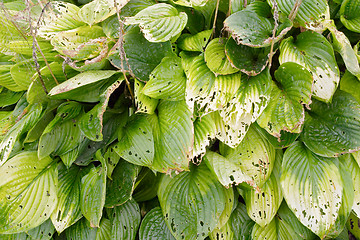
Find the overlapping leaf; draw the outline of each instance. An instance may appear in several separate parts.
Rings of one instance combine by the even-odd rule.
[[[157,207],[147,213],[143,219],[139,230],[139,239],[142,240],[152,239],[156,238],[161,239],[175,240],[167,226],[163,216],[162,213],[161,208]]]
[[[342,23],[343,23],[345,27],[352,31],[360,33],[360,17],[358,13],[359,13],[360,9],[360,2],[357,0],[349,1],[351,0],[345,0],[347,1],[342,1],[340,11],[340,19]]]

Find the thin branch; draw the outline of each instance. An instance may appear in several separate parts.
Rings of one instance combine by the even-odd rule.
[[[300,7],[302,3],[302,0],[296,0],[296,1],[293,8],[288,17],[290,21],[293,21],[295,18]]]
[[[116,8],[117,17],[119,22],[119,38],[118,40],[120,52],[121,68],[121,70],[125,79],[129,92],[133,100],[135,98],[131,88],[130,83],[126,75],[124,68],[124,59],[125,59],[127,66],[129,70],[130,75],[134,77],[129,64],[126,58],[126,55],[123,44],[124,43],[123,38],[124,35],[123,22],[120,17],[120,11],[121,11],[118,7],[116,0],[114,0],[114,5]]]
[[[218,12],[220,0],[217,0],[214,19],[212,30],[211,40],[212,39],[215,33],[216,25],[216,23]]]

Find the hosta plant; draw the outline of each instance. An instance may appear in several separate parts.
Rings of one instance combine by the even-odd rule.
[[[243,239],[360,239],[360,0],[83,0],[54,1],[36,0],[0,0],[0,239],[90,239],[94,240],[123,239],[195,240],[200,239],[234,240]]]

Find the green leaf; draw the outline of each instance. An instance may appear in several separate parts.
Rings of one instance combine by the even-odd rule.
[[[236,43],[253,47],[265,47],[270,46],[273,42],[277,42],[290,30],[292,26],[289,21],[285,22],[285,25],[277,29],[276,37],[272,38],[273,34],[273,30],[275,26],[273,18],[267,18],[267,16],[263,16],[262,12],[256,11],[254,9],[248,8],[230,15],[224,22],[224,26],[231,34]],[[260,5],[261,9],[265,12],[269,11],[270,7],[264,2],[258,2],[252,4]]]
[[[295,62],[303,66],[312,74],[314,79],[313,88],[313,93],[314,97],[322,101],[329,102],[331,101],[332,97],[336,90],[340,79],[340,74],[336,62],[333,49],[331,45],[324,36],[318,33],[310,31],[306,31],[298,35],[295,42],[292,36],[282,41],[280,47],[280,53],[279,60],[281,64],[288,62]]]
[[[0,107],[6,107],[14,104],[17,103],[24,94],[23,92],[14,92],[9,90],[5,88],[3,88],[0,92]]]
[[[122,205],[109,209],[109,215],[111,223],[111,239],[122,239],[135,240],[136,235],[138,231],[140,224],[141,218],[139,205],[133,200],[130,200]]]
[[[134,16],[125,18],[124,24],[131,25],[138,24],[146,39],[151,42],[165,42],[169,40],[180,33],[185,27],[188,19],[186,13],[182,12],[179,13],[176,8],[168,4],[164,3],[160,3],[151,6],[139,12]]]
[[[124,48],[127,60],[126,62],[124,55],[123,58],[123,64],[121,64],[121,55],[119,50],[110,53],[108,58],[114,66],[119,69],[123,69],[128,70],[128,63],[131,70],[135,77],[143,81],[148,81],[150,74],[161,61],[165,56],[172,54],[172,50],[170,42],[157,43],[153,43],[146,40],[141,33],[139,28],[135,27],[126,32],[124,39]]]
[[[238,45],[233,38],[229,38],[226,43],[225,50],[226,56],[230,62],[232,66],[238,69],[242,72],[250,76],[254,76],[259,74],[264,70],[268,63],[268,55],[270,52],[270,47],[260,48],[255,48],[244,45]]]
[[[121,160],[117,165],[114,171],[112,176],[112,180],[108,181],[106,187],[107,190],[106,193],[105,207],[112,207],[122,205],[130,199],[135,188],[135,183],[138,175],[140,171],[141,167],[132,164],[123,160]]]
[[[298,7],[297,13],[294,20],[294,26],[301,26],[314,31],[321,31],[325,28],[320,24],[325,20],[330,19],[329,6],[327,0],[303,0]],[[277,0],[273,1],[271,0],[266,1],[273,7],[274,4],[276,4],[280,15],[280,20],[287,19],[285,18],[290,17],[291,11],[293,15],[292,10],[297,2],[297,0]]]
[[[358,0],[348,1],[350,0],[345,0],[341,2],[340,15],[340,19],[342,23],[343,23],[345,27],[352,31],[360,33],[360,17],[358,13],[359,13],[360,9],[360,3]]]
[[[271,88],[272,89],[270,72],[266,70],[254,77],[247,77],[241,81],[237,91],[232,98],[220,111],[220,115],[224,121],[227,135],[229,135],[227,140],[218,138],[226,144],[232,147],[236,147],[243,139],[251,123],[255,122],[262,113],[268,104],[270,99]]]
[[[341,79],[340,84],[340,88],[341,90],[349,93],[354,97],[355,97],[358,102],[360,103],[360,92],[357,90],[360,89],[360,81],[353,75],[348,71],[345,71],[345,72]]]
[[[0,52],[3,54],[10,55],[14,55],[14,54],[7,46],[11,41],[22,40],[24,40],[23,31],[24,30],[19,30],[20,25],[24,25],[19,20],[15,21],[15,17],[14,16],[15,12],[9,13],[11,12],[4,7],[1,11],[0,24]]]
[[[37,32],[38,35],[46,39],[50,39],[59,32],[65,31],[77,28],[86,24],[82,22],[78,16],[78,12],[80,8],[73,4],[65,2],[57,1],[52,1],[49,5],[45,10],[45,12],[40,22],[39,28]]]
[[[155,175],[153,171],[152,171],[148,168],[142,168],[138,176],[137,177],[135,185],[135,189],[132,195],[133,198],[138,202],[142,202],[150,200],[156,197],[160,180],[162,175],[158,173]]]
[[[200,7],[205,5],[208,1],[209,0],[174,0],[173,2],[176,4],[189,7]]]
[[[257,121],[257,123],[275,137],[279,138],[281,130],[283,130],[294,133],[299,133],[305,117],[305,112],[303,107],[303,103],[307,108],[311,101],[310,101],[313,78],[309,72],[298,64],[291,62],[286,62],[279,67],[279,69],[275,71],[275,77],[279,86],[274,86],[270,97],[272,100]]]
[[[0,198],[3,199],[0,205],[0,234],[11,234],[29,230],[41,224],[47,220],[56,207],[57,203],[57,164],[49,157],[39,160],[37,156],[36,152],[23,152],[8,160],[0,169],[0,175],[3,176],[0,180]]]
[[[142,93],[152,98],[159,99],[164,99],[174,101],[179,101],[185,99],[185,95],[186,77],[184,72],[182,68],[180,58],[174,56],[169,57],[164,57],[161,62],[151,73],[148,81],[145,86],[142,90]]]
[[[334,225],[338,216],[343,197],[343,181],[338,168],[336,165],[337,159],[326,158],[314,154],[300,142],[296,142],[285,151],[282,167],[281,184],[284,196],[289,207],[294,213],[301,223],[322,238],[329,232]]]
[[[116,145],[115,143],[111,145],[107,148],[107,149],[104,155],[104,159],[106,160],[107,170],[107,177],[112,180],[112,174],[116,166],[120,160],[120,156],[117,154],[115,150]]]
[[[100,102],[96,105],[88,112],[81,117],[79,124],[80,129],[85,136],[89,139],[93,141],[103,141],[103,136],[102,132],[103,128],[103,115],[107,109],[109,100],[111,95],[121,84],[123,80],[123,75],[118,80],[109,86],[100,96]]]
[[[279,208],[281,203],[283,199],[282,188],[281,190],[280,179],[281,171],[282,153],[281,151],[277,151],[276,157],[273,170],[269,178],[260,189],[260,191],[256,191],[253,189],[245,190],[244,198],[248,214],[252,220],[262,227],[264,227],[272,221]]]
[[[4,164],[9,157],[11,153],[16,141],[20,138],[22,134],[26,132],[40,119],[42,111],[43,110],[41,105],[37,104],[33,105],[31,105],[22,112],[22,114],[25,114],[6,134],[4,138],[0,144],[0,166]]]
[[[110,240],[111,238],[111,223],[109,219],[103,218],[102,217],[99,228],[97,229],[96,236],[96,240]]]
[[[206,48],[204,53],[204,57],[206,64],[211,71],[216,75],[220,74],[221,75],[225,75],[234,73],[238,72],[238,69],[233,67],[231,63],[227,58],[225,54],[225,39],[223,38],[215,38],[209,42]]]
[[[120,132],[119,137],[119,142],[114,150],[124,159],[129,162],[133,164],[144,166],[151,166],[153,162],[154,158],[154,140],[153,131],[149,122],[146,116],[133,115],[128,122],[123,128]]]
[[[62,64],[55,62],[49,64],[50,69],[46,66],[40,69],[41,79],[39,77],[37,73],[34,74],[32,83],[30,85],[27,92],[27,101],[30,103],[43,103],[49,101],[46,90],[47,91],[58,85],[52,75],[53,73],[58,83],[61,83],[77,74],[77,72],[66,65],[64,72]],[[41,82],[43,82],[46,89],[45,91],[43,86]]]
[[[234,239],[234,235],[231,228],[231,225],[228,221],[224,226],[219,229],[220,228],[216,228],[209,236],[210,239],[213,240],[230,240]]]
[[[31,83],[33,75],[36,73],[35,63],[31,60],[25,60],[20,62],[19,62],[14,65],[11,66],[10,71],[11,76],[15,83],[21,88],[25,90],[28,89],[28,88]]]
[[[245,240],[249,240],[251,239],[251,235],[252,229],[255,223],[251,219],[247,214],[246,206],[243,203],[239,202],[237,206],[232,213],[229,220],[231,222],[232,230],[234,234],[234,239]]]
[[[173,102],[161,100],[157,108],[158,113],[150,116],[149,119],[150,124],[153,128],[154,141],[155,147],[154,160],[151,169],[158,171],[158,172],[169,173],[173,170],[179,171],[188,170],[188,158],[192,150],[193,138],[193,125],[191,119],[191,113],[186,104],[185,101]]]
[[[72,59],[77,60],[84,60],[93,58],[101,54],[104,49],[107,50],[107,44],[105,36],[101,27],[96,25],[94,26],[82,26],[75,29],[70,30],[57,33],[51,40],[51,44],[53,45],[55,50],[64,55]]]
[[[260,240],[264,239],[271,240],[284,239],[302,240],[302,238],[298,236],[294,230],[293,230],[291,225],[287,224],[287,223],[277,216],[276,216],[269,224],[263,227],[257,224],[255,224],[251,235],[253,240]]]
[[[178,47],[186,51],[192,51],[203,52],[210,38],[212,31],[213,30],[205,30],[193,35],[189,35],[183,34],[182,36],[184,37],[180,37],[178,41]]]
[[[68,239],[84,239],[95,240],[96,236],[97,230],[96,228],[91,228],[89,222],[85,219],[87,218],[82,218],[69,228],[67,229],[69,230],[65,231],[66,237]]]
[[[190,172],[184,172],[171,178],[165,175],[162,179],[158,192],[158,196],[165,220],[170,230],[176,239],[205,239],[215,228],[219,220],[222,213],[226,207],[226,190],[216,179],[203,163],[198,167],[193,167]]]
[[[78,13],[79,18],[84,22],[91,26],[95,24],[103,21],[112,15],[116,13],[117,9],[119,10],[130,1],[128,0],[94,0],[82,6]],[[115,5],[116,2],[116,7]]]
[[[280,138],[277,138],[271,135],[264,129],[260,127],[259,127],[257,123],[254,124],[259,133],[261,134],[277,149],[281,149],[289,147],[300,135],[300,133],[292,133],[285,131],[281,131],[280,134],[281,134]]]
[[[216,126],[213,118],[211,114],[206,115],[196,119],[193,124],[194,126],[194,144],[193,148],[192,157],[190,158],[194,159],[198,157],[201,159],[206,152],[206,148],[210,145],[210,143],[215,137],[216,130]]]
[[[27,233],[31,238],[32,239],[46,240],[50,240],[55,231],[55,229],[50,219],[49,219],[37,227],[27,231]]]
[[[51,219],[58,233],[62,232],[69,227],[79,220],[82,216],[80,205],[80,198],[81,178],[84,174],[84,170],[80,169],[79,167],[74,165],[68,169],[61,163],[58,168],[59,173],[58,196],[58,202],[57,206],[54,211],[51,215]]]
[[[348,220],[347,225],[347,229],[356,237],[354,238],[359,238],[360,236],[360,219],[352,212]]]
[[[5,87],[12,91],[19,92],[25,90],[27,89],[17,84],[12,77],[10,71],[13,65],[9,65],[11,64],[7,65],[0,65],[0,85]]]
[[[101,166],[91,168],[88,174],[81,178],[81,198],[80,207],[82,212],[86,219],[88,219],[91,227],[99,227],[101,216],[102,218],[103,208],[105,203],[106,185],[106,172],[107,174],[106,166],[103,161]]]
[[[327,157],[335,157],[340,155],[340,154],[352,152],[360,149],[360,135],[358,134],[360,130],[360,104],[351,95],[345,92],[337,91],[334,96],[331,104],[326,104],[315,100],[311,105],[311,110],[307,116],[302,134],[302,139],[307,147],[316,154]]]
[[[141,240],[156,239],[160,239],[175,240],[166,224],[165,220],[160,207],[156,207],[151,210],[146,214],[141,223],[141,225],[139,231],[139,239]]]
[[[359,61],[354,50],[353,49],[349,40],[346,35],[342,32],[337,30],[335,25],[333,21],[331,20],[329,21],[325,21],[324,24],[328,29],[331,33],[332,37],[334,50],[338,52],[341,56],[345,64],[346,68],[349,72],[355,76],[360,80],[360,70]]]
[[[142,93],[142,91],[145,86],[146,85],[142,82],[136,79],[135,80],[134,84],[135,100],[135,104],[137,107],[137,111],[135,112],[140,113],[152,114],[154,113],[159,101],[158,99],[155,99],[148,96]]]
[[[49,96],[56,99],[69,99],[78,101],[91,102],[96,102],[101,99],[101,95],[107,87],[113,83],[117,78],[116,74],[117,72],[113,70],[96,70],[91,71],[87,71],[80,73],[75,76],[56,86],[49,91]]]

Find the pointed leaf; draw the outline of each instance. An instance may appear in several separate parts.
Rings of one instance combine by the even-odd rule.
[[[231,222],[232,228],[234,235],[234,239],[245,240],[249,240],[251,239],[251,235],[252,229],[255,223],[251,219],[247,214],[246,206],[243,203],[239,202],[237,206],[232,213],[229,220]]]
[[[284,196],[289,207],[300,221],[303,224],[319,236],[323,238],[334,225],[338,216],[343,196],[343,184],[340,172],[336,164],[337,159],[326,158],[315,155],[300,142],[296,142],[286,150],[282,165],[281,183]]]
[[[310,31],[306,31],[298,35],[295,42],[293,37],[290,37],[282,41],[280,47],[280,53],[279,60],[281,64],[287,62],[295,62],[306,68],[312,74],[314,79],[313,88],[313,94],[315,98],[326,102],[330,102],[340,80],[339,71],[336,62],[333,49],[331,45],[324,36],[318,33]]]
[[[271,97],[272,100],[257,121],[257,123],[275,137],[279,138],[281,130],[283,130],[294,133],[299,133],[305,117],[305,112],[303,106],[303,104],[308,107],[311,102],[310,98],[313,80],[311,74],[306,69],[295,63],[291,62],[288,62],[281,65],[277,71],[275,71],[275,77],[280,87],[274,85]]]
[[[230,240],[234,239],[234,235],[232,231],[231,226],[229,222],[227,222],[224,226],[219,229],[217,227],[209,236],[209,238],[212,240]]]
[[[170,57],[164,57],[161,62],[151,73],[149,77],[150,80],[146,83],[145,87],[142,89],[142,93],[150,97],[158,99],[165,99],[169,100],[176,101],[184,100],[185,93],[186,77],[181,65],[180,57],[172,56]]]
[[[357,0],[350,1],[348,0],[344,0],[346,1],[342,1],[340,11],[340,19],[342,23],[343,23],[345,27],[352,31],[360,33],[360,17],[358,13],[359,13],[360,9],[360,2]]]
[[[141,218],[139,205],[133,200],[130,200],[125,203],[112,209],[109,209],[109,215],[111,223],[111,239],[122,239],[135,240],[136,234],[140,225]]]
[[[230,61],[226,58],[225,51],[225,39],[223,38],[216,38],[212,40],[211,40],[207,46],[204,53],[204,56],[206,64],[211,71],[216,75],[220,74],[221,75],[225,75],[234,73],[238,72],[238,69],[233,67]]]
[[[133,198],[138,202],[142,202],[150,200],[156,197],[159,185],[159,184],[162,174],[156,173],[156,175],[148,168],[142,168],[138,176],[137,177],[135,185],[135,189],[132,195]]]
[[[91,168],[90,172],[82,178],[81,183],[81,200],[80,204],[81,210],[86,219],[88,219],[91,227],[99,227],[100,220],[102,216],[104,204],[105,204],[106,184],[106,165],[102,164],[102,165],[96,168],[95,167]]]
[[[111,223],[109,219],[103,218],[102,217],[99,228],[97,229],[96,236],[96,240],[110,240],[111,238]]]
[[[139,239],[141,240],[156,239],[160,239],[175,240],[167,226],[163,215],[160,207],[155,207],[157,208],[154,208],[146,214],[141,223],[141,225],[139,231]]]
[[[0,175],[3,176],[0,180],[0,198],[3,199],[0,205],[0,233],[10,234],[29,230],[41,224],[46,221],[54,210],[57,204],[57,164],[49,157],[39,160],[37,156],[36,152],[23,152],[8,160],[0,169]]]
[[[194,35],[182,35],[185,37],[181,38],[181,36],[178,41],[178,47],[186,51],[194,51],[203,52],[210,38],[212,31],[213,30],[204,30],[206,31],[202,31]]]
[[[141,168],[128,162],[121,160],[117,165],[113,173],[112,180],[108,181],[106,187],[107,190],[106,193],[105,207],[112,207],[122,205],[130,199],[135,188],[135,184],[136,180]]]
[[[194,143],[192,155],[192,159],[198,157],[201,159],[206,152],[206,148],[209,146],[211,141],[215,138],[216,126],[211,114],[208,114],[204,116],[196,119],[193,124],[194,126]]]
[[[179,34],[185,28],[187,21],[187,17],[186,13],[182,12],[179,13],[176,8],[168,4],[164,3],[159,3],[161,4],[156,4],[146,8],[147,9],[142,10],[132,17],[126,17],[124,23],[127,25],[134,24],[138,24],[146,39],[151,42],[165,42],[169,40],[173,37]]]
[[[58,204],[51,216],[52,223],[53,223],[58,233],[60,233],[79,220],[82,216],[80,205],[80,196],[81,178],[83,174],[81,169],[75,165],[68,169],[62,164],[60,164],[58,169],[59,173],[58,198]]]
[[[19,100],[24,94],[23,92],[14,92],[9,90],[5,88],[2,88],[1,92],[0,90],[0,107],[6,107],[14,104],[18,102]]]
[[[225,208],[225,190],[203,163],[198,167],[192,168],[190,172],[184,172],[172,178],[168,176],[164,176],[161,182],[158,194],[159,199],[165,220],[170,230],[176,239],[205,239],[208,234],[214,230],[221,215]]]
[[[159,99],[152,98],[142,93],[142,91],[145,86],[146,85],[142,82],[136,79],[135,80],[134,84],[135,100],[135,104],[137,107],[137,113],[140,113],[153,114],[158,104]]]
[[[22,86],[17,84],[14,80],[11,75],[10,69],[15,65],[0,65],[0,85],[3,86],[12,91],[18,92],[26,90],[27,89]]]
[[[242,72],[250,76],[254,76],[260,73],[264,70],[268,63],[268,55],[270,52],[270,47],[260,48],[255,48],[244,45],[238,45],[233,38],[229,38],[226,43],[225,50],[226,56],[230,62],[232,66],[238,69]]]
[[[340,84],[340,88],[341,90],[349,93],[354,97],[355,97],[358,102],[360,103],[360,91],[357,90],[360,89],[360,81],[353,75],[348,71],[345,71],[345,72],[341,79]]]
[[[334,96],[331,104],[326,104],[315,100],[311,105],[311,110],[307,116],[302,134],[302,138],[305,144],[310,150],[319,155],[327,157],[332,157],[339,156],[340,154],[352,152],[360,149],[360,135],[358,134],[360,130],[360,104],[349,94],[345,92],[337,91]]]
[[[66,234],[66,238],[69,239],[84,239],[95,240],[96,236],[97,229],[95,228],[91,228],[89,223],[86,218],[82,218],[82,219],[78,221],[73,225],[65,232]]]
[[[27,231],[27,234],[33,239],[46,240],[50,240],[55,231],[55,229],[50,219],[49,219],[37,227]]]

